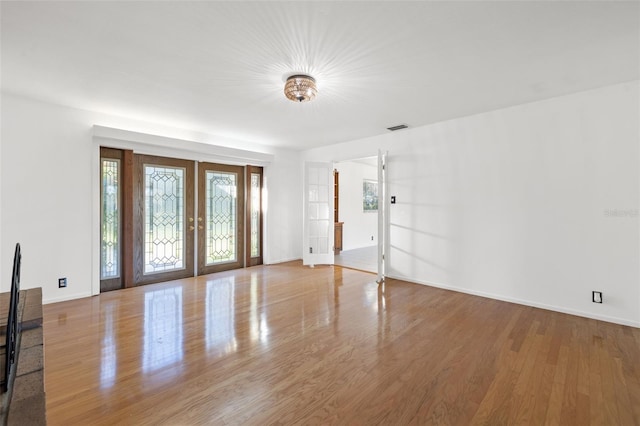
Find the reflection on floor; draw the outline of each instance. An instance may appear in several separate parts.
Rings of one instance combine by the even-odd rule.
[[[341,266],[356,269],[369,272],[377,273],[377,245],[368,247],[342,251],[340,254],[335,256],[334,264]]]

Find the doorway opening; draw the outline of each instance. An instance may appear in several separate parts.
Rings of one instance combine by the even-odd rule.
[[[378,199],[378,157],[374,156],[334,163],[335,195],[334,209],[335,231],[335,253],[334,264],[341,266],[374,273],[378,272],[378,220],[379,204],[383,201]]]

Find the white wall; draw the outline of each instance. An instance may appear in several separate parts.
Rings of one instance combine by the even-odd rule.
[[[389,276],[462,291],[640,327],[640,231],[638,213],[640,194],[639,170],[640,84],[634,81],[375,137],[307,151],[305,157],[321,161],[346,159],[369,155],[373,149],[389,150],[388,169],[390,195],[397,196],[397,204],[390,206]],[[591,303],[591,290],[603,291],[604,304]]]
[[[23,288],[42,287],[44,303],[86,296],[91,295],[92,267],[92,195],[92,168],[95,162],[91,130],[94,124],[201,142],[214,141],[222,146],[221,141],[209,136],[178,129],[44,103],[3,93],[2,98],[2,152],[0,173],[2,213],[0,225],[2,254],[1,269],[3,274],[10,270],[14,243],[21,242],[23,250],[23,262],[21,282]],[[301,258],[301,212],[300,155],[296,152],[262,148],[275,156],[273,162],[265,168],[268,190],[267,204],[271,210],[267,215],[265,258],[266,263]],[[68,277],[67,289],[57,289],[57,277]],[[7,279],[1,279],[2,291],[8,291]],[[238,148],[255,149],[255,145],[239,146],[233,142]]]
[[[267,204],[266,208],[269,222],[266,228],[264,240],[267,244],[267,252],[263,263],[270,264],[288,261],[302,258],[302,206],[303,185],[302,183],[303,165],[300,152],[282,150],[277,152],[272,163],[265,170],[264,178],[267,189]]]
[[[343,229],[343,250],[348,250],[377,245],[378,217],[376,212],[364,212],[362,202],[364,179],[377,181],[377,157],[370,163],[351,161],[336,163],[335,167],[339,172],[339,221],[344,222]]]

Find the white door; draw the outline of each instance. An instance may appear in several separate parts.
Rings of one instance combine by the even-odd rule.
[[[387,202],[387,195],[388,191],[387,187],[386,170],[386,153],[383,154],[379,149],[378,154],[378,271],[377,282],[380,283],[384,281],[386,260],[385,249],[387,240],[386,227],[388,211]]]
[[[333,213],[334,203],[333,168],[331,163],[323,163],[305,162],[304,192],[304,231],[303,254],[303,264],[312,266],[316,264],[334,264],[334,230]]]

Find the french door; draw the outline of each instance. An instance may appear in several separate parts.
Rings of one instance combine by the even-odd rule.
[[[199,162],[198,167],[198,216],[197,220],[198,234],[198,275],[200,275],[244,267],[244,167]]]
[[[134,204],[134,283],[138,285],[190,277],[194,276],[194,232],[195,228],[194,209],[194,161],[143,155],[135,155]]]
[[[304,190],[304,220],[303,264],[311,266],[318,264],[332,265],[334,261],[334,223],[333,212],[334,194],[333,165],[328,163],[305,162]]]
[[[388,196],[387,161],[387,152],[384,153],[378,149],[378,252],[377,281],[379,284],[384,281],[386,272],[387,256],[385,256],[387,244],[389,240],[388,230],[389,216]]]
[[[233,166],[138,154],[125,150],[101,148],[101,292],[127,287],[189,277],[231,269],[262,264],[262,168],[254,166]]]

